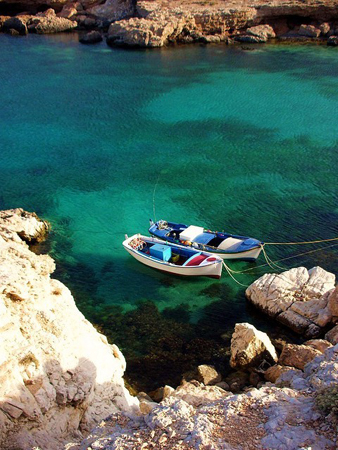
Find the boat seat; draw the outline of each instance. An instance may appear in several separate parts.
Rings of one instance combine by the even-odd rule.
[[[203,261],[207,258],[207,256],[202,254],[201,252],[198,253],[193,255],[182,265],[185,266],[197,266]]]
[[[224,241],[223,240],[217,248],[220,250],[222,250],[235,251],[243,242],[243,240],[241,239],[237,239],[232,237],[228,237]]]

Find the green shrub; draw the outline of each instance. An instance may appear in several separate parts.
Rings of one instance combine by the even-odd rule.
[[[338,416],[338,384],[335,384],[323,389],[317,393],[316,398],[316,403],[317,407],[325,413],[328,414],[332,413]]]

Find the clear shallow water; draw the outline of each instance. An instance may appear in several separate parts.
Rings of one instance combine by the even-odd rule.
[[[125,253],[121,245],[125,233],[147,232],[149,218],[164,218],[257,237],[265,241],[291,241],[338,237],[338,189],[336,175],[338,159],[338,53],[333,48],[300,46],[265,46],[253,51],[221,46],[196,46],[149,51],[111,50],[104,45],[79,46],[76,35],[32,36],[16,39],[0,34],[1,63],[0,68],[0,145],[1,209],[19,206],[38,213],[53,224],[49,250],[58,263],[57,274],[74,292],[82,309],[90,319],[100,323],[106,332],[108,318],[122,313],[116,309],[109,315],[103,305],[120,305],[123,311],[132,311],[141,299],[151,299],[161,311],[178,307],[178,313],[169,319],[177,323],[183,320],[214,331],[215,335],[231,330],[237,321],[249,321],[267,329],[275,327],[258,316],[245,302],[244,289],[224,274],[221,283],[206,279],[184,280],[167,276],[142,266]],[[337,247],[284,262],[286,268],[302,264],[309,268],[317,264],[336,273]],[[300,248],[266,247],[271,258],[278,259],[317,248],[309,246]],[[259,268],[248,274],[235,276],[246,285],[268,270]],[[239,263],[229,264],[238,271],[265,263],[262,256],[257,264]],[[128,351],[128,343],[119,336],[120,328],[113,337]]]

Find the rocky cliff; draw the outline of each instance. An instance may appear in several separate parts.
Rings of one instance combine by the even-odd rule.
[[[55,268],[54,261],[47,255],[35,255],[26,243],[41,239],[49,226],[34,215],[19,209],[0,212],[0,432],[0,449],[26,450],[37,447],[47,450],[60,450],[64,442],[80,438],[108,415],[120,411],[131,414],[138,412],[138,400],[130,395],[124,386],[123,375],[125,368],[124,357],[115,345],[109,345],[105,337],[97,332],[79,311],[69,290],[60,282],[50,277]]]
[[[52,27],[35,27],[36,16],[31,16],[27,31],[36,32],[49,32],[62,31],[76,27],[80,29],[101,29],[103,33],[108,29],[107,42],[111,46],[158,47],[174,43],[182,43],[186,44],[196,42],[209,43],[228,42],[261,43],[276,37],[284,39],[329,39],[332,46],[336,41],[335,37],[338,33],[338,0],[266,0],[244,0],[216,1],[206,2],[202,0],[171,1],[113,0],[85,0],[81,2],[65,0],[9,0],[5,2],[0,0],[0,14],[7,15],[22,13],[39,14],[49,8],[53,8],[57,16]],[[0,29],[3,22],[2,31],[22,34],[22,26],[10,22],[6,24],[7,17],[0,18]],[[90,38],[84,42],[90,42]]]
[[[290,1],[276,0],[264,2],[259,0],[238,2],[233,0],[228,2],[163,2],[138,1],[136,5],[136,17],[131,19],[112,23],[108,31],[107,44],[148,47],[160,47],[169,43],[190,43],[194,42],[215,43],[224,41],[228,43],[237,42],[260,43],[276,37],[291,38],[314,38],[331,36],[337,32],[338,26],[337,22],[338,4],[336,0],[321,2],[310,0],[305,1],[297,0]]]

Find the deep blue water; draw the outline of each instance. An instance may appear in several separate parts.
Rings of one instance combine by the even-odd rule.
[[[230,330],[237,321],[250,321],[268,330],[271,325],[248,308],[244,296],[244,287],[238,285],[225,274],[220,282],[204,279],[188,280],[169,277],[142,266],[125,253],[121,244],[125,233],[147,232],[149,218],[184,222],[251,236],[270,242],[322,239],[338,236],[338,194],[337,177],[338,155],[338,54],[336,49],[322,46],[262,46],[250,51],[238,47],[216,46],[190,46],[148,51],[112,50],[105,45],[85,46],[78,44],[76,34],[17,38],[0,35],[0,91],[1,209],[19,207],[36,212],[52,223],[49,251],[58,263],[57,275],[70,287],[89,318],[104,305],[120,305],[123,311],[132,311],[140,299],[151,299],[161,311],[176,307],[185,312],[185,320],[192,323],[202,320],[218,333]],[[284,267],[319,265],[337,274],[337,246],[285,261]],[[269,256],[275,260],[317,249],[312,245],[299,247],[266,247]],[[247,285],[269,269],[260,267],[244,275],[235,275],[240,282]],[[228,264],[235,270],[254,268],[266,262],[262,256],[256,264],[240,263]]]

